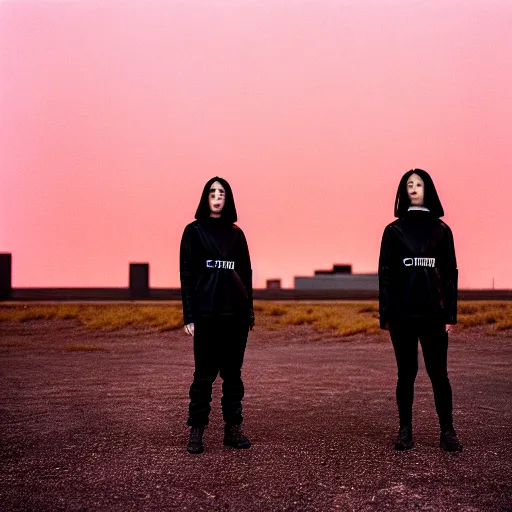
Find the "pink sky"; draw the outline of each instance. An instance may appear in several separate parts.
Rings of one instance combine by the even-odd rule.
[[[129,262],[150,262],[152,287],[179,287],[179,244],[184,225],[192,221],[203,184],[217,173],[232,183],[241,226],[249,241],[256,287],[263,287],[267,278],[282,278],[284,286],[293,286],[293,275],[311,275],[315,269],[330,268],[333,263],[352,263],[355,272],[376,272],[381,235],[385,225],[393,220],[394,195],[402,173],[419,166],[432,174],[455,238],[461,288],[491,288],[512,288],[511,170],[512,154],[512,1],[317,0],[126,1],[4,1],[0,1],[0,251],[13,253],[13,286],[127,286]]]

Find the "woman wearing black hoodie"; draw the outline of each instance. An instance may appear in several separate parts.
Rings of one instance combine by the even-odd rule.
[[[249,328],[254,326],[251,263],[247,244],[243,231],[236,225],[237,215],[231,187],[224,179],[215,176],[206,183],[195,216],[196,220],[185,227],[180,248],[180,272],[185,331],[194,338],[194,379],[190,388],[189,416],[187,423],[190,427],[190,435],[187,450],[191,453],[203,453],[203,432],[208,423],[212,393],[212,385],[219,373],[223,380],[221,405],[225,422],[224,445],[236,448],[250,448],[250,441],[241,430],[244,387],[241,377],[241,371]]]
[[[444,212],[433,182],[428,173],[420,169],[413,169],[404,174],[400,182],[396,197],[394,213],[398,219],[386,226],[382,239],[379,263],[379,304],[381,328],[389,330],[397,362],[398,378],[396,393],[400,424],[395,450],[406,450],[413,447],[412,426],[412,410],[415,378],[418,370],[418,338],[421,344],[426,369],[432,384],[435,403],[440,425],[440,447],[446,451],[461,451],[462,447],[453,428],[452,413],[452,392],[447,372],[448,333],[450,326],[457,323],[457,269],[452,232],[448,226],[440,220]]]

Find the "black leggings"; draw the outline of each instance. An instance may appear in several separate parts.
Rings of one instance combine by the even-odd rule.
[[[436,320],[419,320],[403,322],[390,322],[390,334],[395,353],[398,370],[398,380],[396,390],[396,398],[399,412],[400,426],[412,423],[412,409],[414,394],[414,384],[418,369],[418,339],[420,340],[426,369],[432,384],[436,409],[441,427],[452,426],[452,392],[447,372],[448,334],[445,330],[445,324]]]
[[[212,399],[212,385],[219,373],[223,380],[221,405],[225,422],[229,424],[242,424],[242,399],[244,395],[244,386],[242,381],[241,374],[248,333],[248,321],[234,315],[219,315],[217,316],[202,316],[195,322],[194,343],[194,358],[195,366],[194,379],[190,388],[190,395],[189,415],[187,425],[195,427],[207,426],[211,408],[210,403]]]

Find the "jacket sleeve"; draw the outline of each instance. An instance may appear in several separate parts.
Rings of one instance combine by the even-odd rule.
[[[195,289],[196,280],[194,275],[194,271],[189,229],[185,228],[181,241],[180,248],[180,270],[181,292],[184,322],[185,325],[194,322],[193,313],[193,296]]]
[[[252,272],[251,263],[248,246],[245,236],[241,230],[241,246],[240,263],[238,267],[238,274],[247,292],[249,301],[249,321],[251,328],[254,324],[253,292],[252,281]]]
[[[445,322],[448,324],[457,324],[457,306],[458,284],[458,272],[456,260],[453,236],[450,229],[447,225],[444,239],[442,259],[439,268],[441,278],[443,301],[445,316]]]
[[[389,307],[390,285],[391,276],[392,254],[391,239],[388,228],[386,228],[383,234],[380,251],[378,272],[379,282],[379,308],[380,328],[384,329],[389,319]]]

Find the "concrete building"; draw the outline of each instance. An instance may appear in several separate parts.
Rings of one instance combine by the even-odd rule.
[[[0,253],[0,300],[7,300],[11,298],[12,294],[12,255],[9,253]]]
[[[316,270],[314,276],[298,276],[294,278],[294,288],[298,290],[348,290],[353,291],[366,290],[377,291],[379,287],[377,274],[352,274],[352,269],[351,265],[343,265],[335,264],[332,270]]]

